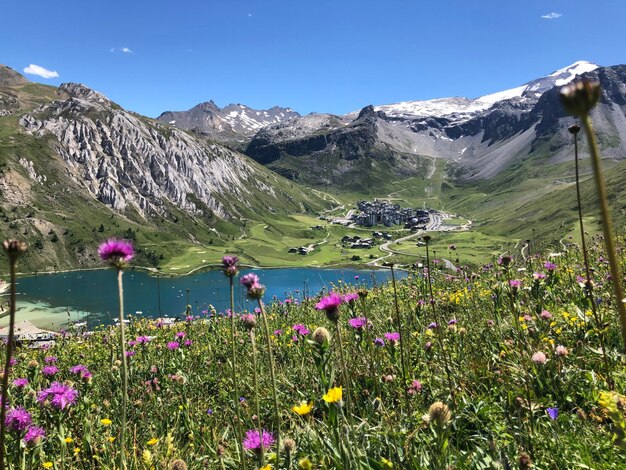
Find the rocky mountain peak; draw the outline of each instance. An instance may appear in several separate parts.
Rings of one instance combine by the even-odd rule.
[[[22,85],[30,82],[29,80],[13,69],[5,65],[0,64],[0,86],[9,86]]]
[[[80,83],[62,83],[57,90],[57,94],[63,99],[73,98],[100,103],[108,103],[111,101],[103,95]]]

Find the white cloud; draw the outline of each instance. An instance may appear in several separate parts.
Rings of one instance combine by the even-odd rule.
[[[249,14],[246,16],[251,17],[254,15],[252,13],[247,13]]]
[[[559,18],[563,15],[560,13],[552,12],[541,16],[541,18],[550,20]]]
[[[59,77],[59,74],[55,71],[51,71],[45,68],[35,64],[31,64],[22,70],[27,74],[35,75],[39,76],[43,78],[52,78]]]
[[[129,54],[133,54],[133,52],[130,48],[126,47],[114,48],[116,47],[111,47],[110,50],[111,53],[120,52]]]

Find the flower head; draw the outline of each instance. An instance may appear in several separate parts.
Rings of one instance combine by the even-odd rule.
[[[555,407],[549,407],[551,408],[547,408],[546,411],[549,416],[552,420],[556,420],[558,417],[558,409]]]
[[[600,84],[584,79],[570,83],[561,88],[560,94],[562,105],[568,113],[574,116],[580,116],[587,115],[599,100],[601,95]]]
[[[237,256],[224,256],[222,260],[224,274],[229,277],[233,277],[237,274],[238,270],[237,264],[239,260]]]
[[[326,328],[322,327],[319,327],[313,332],[312,337],[315,342],[321,346],[330,342],[331,337],[329,332]]]
[[[359,300],[359,294],[356,292],[352,292],[354,293],[349,293],[344,295],[343,298],[344,302],[348,303],[353,302],[355,302],[358,298]]]
[[[15,387],[20,388],[24,388],[27,384],[28,386],[29,382],[28,378],[15,378],[12,383]]]
[[[257,452],[268,449],[274,444],[275,440],[273,434],[263,429],[260,434],[258,429],[251,429],[246,432],[246,436],[243,442],[243,447],[247,450],[251,450]]]
[[[78,396],[78,391],[71,387],[58,382],[53,382],[50,387],[39,392],[37,396],[37,401],[40,403],[48,403],[54,407],[62,410],[69,406],[74,404]]]
[[[338,321],[339,315],[339,307],[343,300],[341,296],[335,293],[332,293],[327,296],[322,298],[316,305],[315,308],[318,310],[324,310],[328,319],[334,322]]]
[[[101,244],[98,249],[98,254],[103,261],[109,261],[112,266],[119,268],[123,267],[127,263],[134,257],[135,253],[132,243],[126,240],[110,239]]]
[[[245,275],[240,278],[240,283],[248,289],[250,289],[254,284],[258,284],[259,282],[259,277],[252,273],[250,273]]]
[[[451,414],[450,410],[448,406],[442,402],[439,401],[432,404],[429,408],[428,414],[430,421],[442,427],[449,423],[451,418]]]
[[[26,429],[32,422],[32,418],[29,412],[22,407],[16,407],[8,410],[5,418],[5,424],[9,431],[22,431]]]
[[[367,324],[367,320],[363,317],[355,317],[357,318],[352,318],[348,320],[348,324],[353,328],[359,330],[363,329],[366,325]]]
[[[390,342],[394,344],[400,340],[400,336],[399,332],[391,332],[389,333],[385,333],[384,335],[386,339]]]
[[[547,358],[544,352],[538,351],[539,352],[535,352],[532,356],[532,360],[535,364],[539,365],[543,365],[547,362]]]
[[[308,415],[311,411],[313,406],[313,402],[309,402],[303,401],[300,404],[292,407],[292,411],[301,416]]]
[[[30,426],[24,436],[23,440],[27,447],[34,447],[41,443],[42,440],[45,439],[46,434],[44,428],[36,426]]]
[[[338,387],[331,388],[323,397],[322,397],[325,402],[330,403],[336,403],[341,401],[342,399],[342,386]]]

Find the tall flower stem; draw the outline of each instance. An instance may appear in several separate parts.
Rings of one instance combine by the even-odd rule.
[[[339,322],[335,320],[335,329],[338,342],[338,346],[340,355],[343,379],[343,389],[345,390],[346,404],[346,413],[350,421],[351,419],[350,408],[351,404],[350,391],[350,386],[347,371],[347,364],[345,358],[343,345]]]
[[[403,333],[399,308],[395,273],[393,263],[390,267],[392,278],[392,283],[394,295],[394,302],[396,321],[400,338],[399,344],[400,348],[400,354],[402,377],[403,380],[402,384],[404,391],[406,409],[410,411],[410,404],[408,392],[408,387],[405,362],[404,349],[403,345],[405,338]]]
[[[231,367],[233,387],[233,401],[235,409],[236,421],[236,430],[238,437],[238,446],[241,458],[241,462],[242,468],[246,469],[245,454],[243,447],[243,434],[241,425],[242,425],[240,414],[238,378],[237,377],[236,356],[235,333],[235,321],[234,298],[234,285],[233,276],[229,276],[230,298],[230,312],[231,320],[230,329],[231,355],[232,367]]]
[[[119,466],[121,470],[126,469],[125,440],[126,425],[127,415],[128,389],[128,373],[127,366],[125,333],[124,312],[123,285],[122,279],[123,271],[120,267],[118,271],[119,312],[120,334],[120,343],[122,370],[122,415],[120,435],[120,447]]]
[[[9,253],[10,275],[10,318],[6,357],[4,368],[4,373],[2,381],[2,390],[0,406],[0,470],[5,470],[5,422],[7,403],[8,381],[12,354],[14,346],[15,304],[16,306],[16,268],[17,256]]]
[[[272,385],[274,408],[274,412],[276,424],[277,453],[276,464],[276,468],[280,467],[281,435],[281,427],[279,407],[277,393],[277,388],[275,374],[275,369],[271,341],[271,337],[264,305],[261,299],[257,298],[262,319],[267,342],[267,353],[269,365],[270,376]]]
[[[431,270],[429,248],[430,236],[427,235],[423,237],[426,244],[427,278],[429,289],[430,302],[434,320],[439,323],[439,328],[443,327],[442,317],[440,319],[436,309],[431,277]],[[436,337],[444,360],[444,365],[450,393],[453,403],[455,403],[455,393],[454,384],[452,378],[452,374],[450,369],[447,351],[446,351],[441,332],[437,331]]]
[[[608,201],[607,193],[602,173],[600,158],[596,136],[594,132],[589,114],[585,113],[580,118],[588,138],[594,175],[601,211],[601,219],[605,243],[610,269],[616,304],[619,316],[623,345],[626,351],[626,308],[624,304],[624,294],[622,284],[622,277],[619,266],[612,234],[613,233]]]
[[[257,366],[257,352],[254,329],[249,332],[251,342],[253,357],[253,380],[255,399],[255,410],[257,418],[257,424],[259,436],[263,436],[263,431],[261,423],[260,407],[259,402],[258,377]],[[264,446],[260,444],[259,463],[259,467],[262,467],[264,462]]]
[[[603,361],[606,370],[607,384],[612,391],[613,384],[604,341],[604,334],[601,330],[600,318],[598,314],[596,304],[593,297],[593,284],[591,279],[591,275],[586,244],[582,210],[582,204],[580,188],[578,148],[578,144],[577,135],[581,128],[576,125],[569,126],[569,132],[573,135],[575,155],[575,172],[578,213],[581,241],[581,246],[585,268],[586,278],[586,285],[585,292],[590,304],[593,316],[599,331],[599,338]]]

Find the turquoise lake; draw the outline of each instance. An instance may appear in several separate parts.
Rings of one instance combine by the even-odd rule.
[[[116,272],[112,270],[98,270],[49,274],[19,278],[17,320],[28,320],[42,328],[59,329],[74,321],[86,321],[89,328],[111,324],[118,315],[118,298]],[[191,307],[194,315],[200,315],[212,305],[220,312],[229,307],[229,282],[221,271],[211,271],[175,278],[157,278],[140,271],[129,271],[124,273],[125,315],[139,315],[152,318],[165,317],[181,317],[188,303]],[[339,282],[368,287],[385,282],[391,278],[390,270],[374,270],[301,268],[243,270],[241,275],[251,272],[257,274],[267,289],[264,299],[266,303],[291,297],[299,300],[306,296],[314,296],[322,290],[328,291]],[[235,289],[236,310],[253,309],[256,305],[245,298],[244,289],[237,282]],[[406,277],[406,272],[397,272],[397,278]]]

